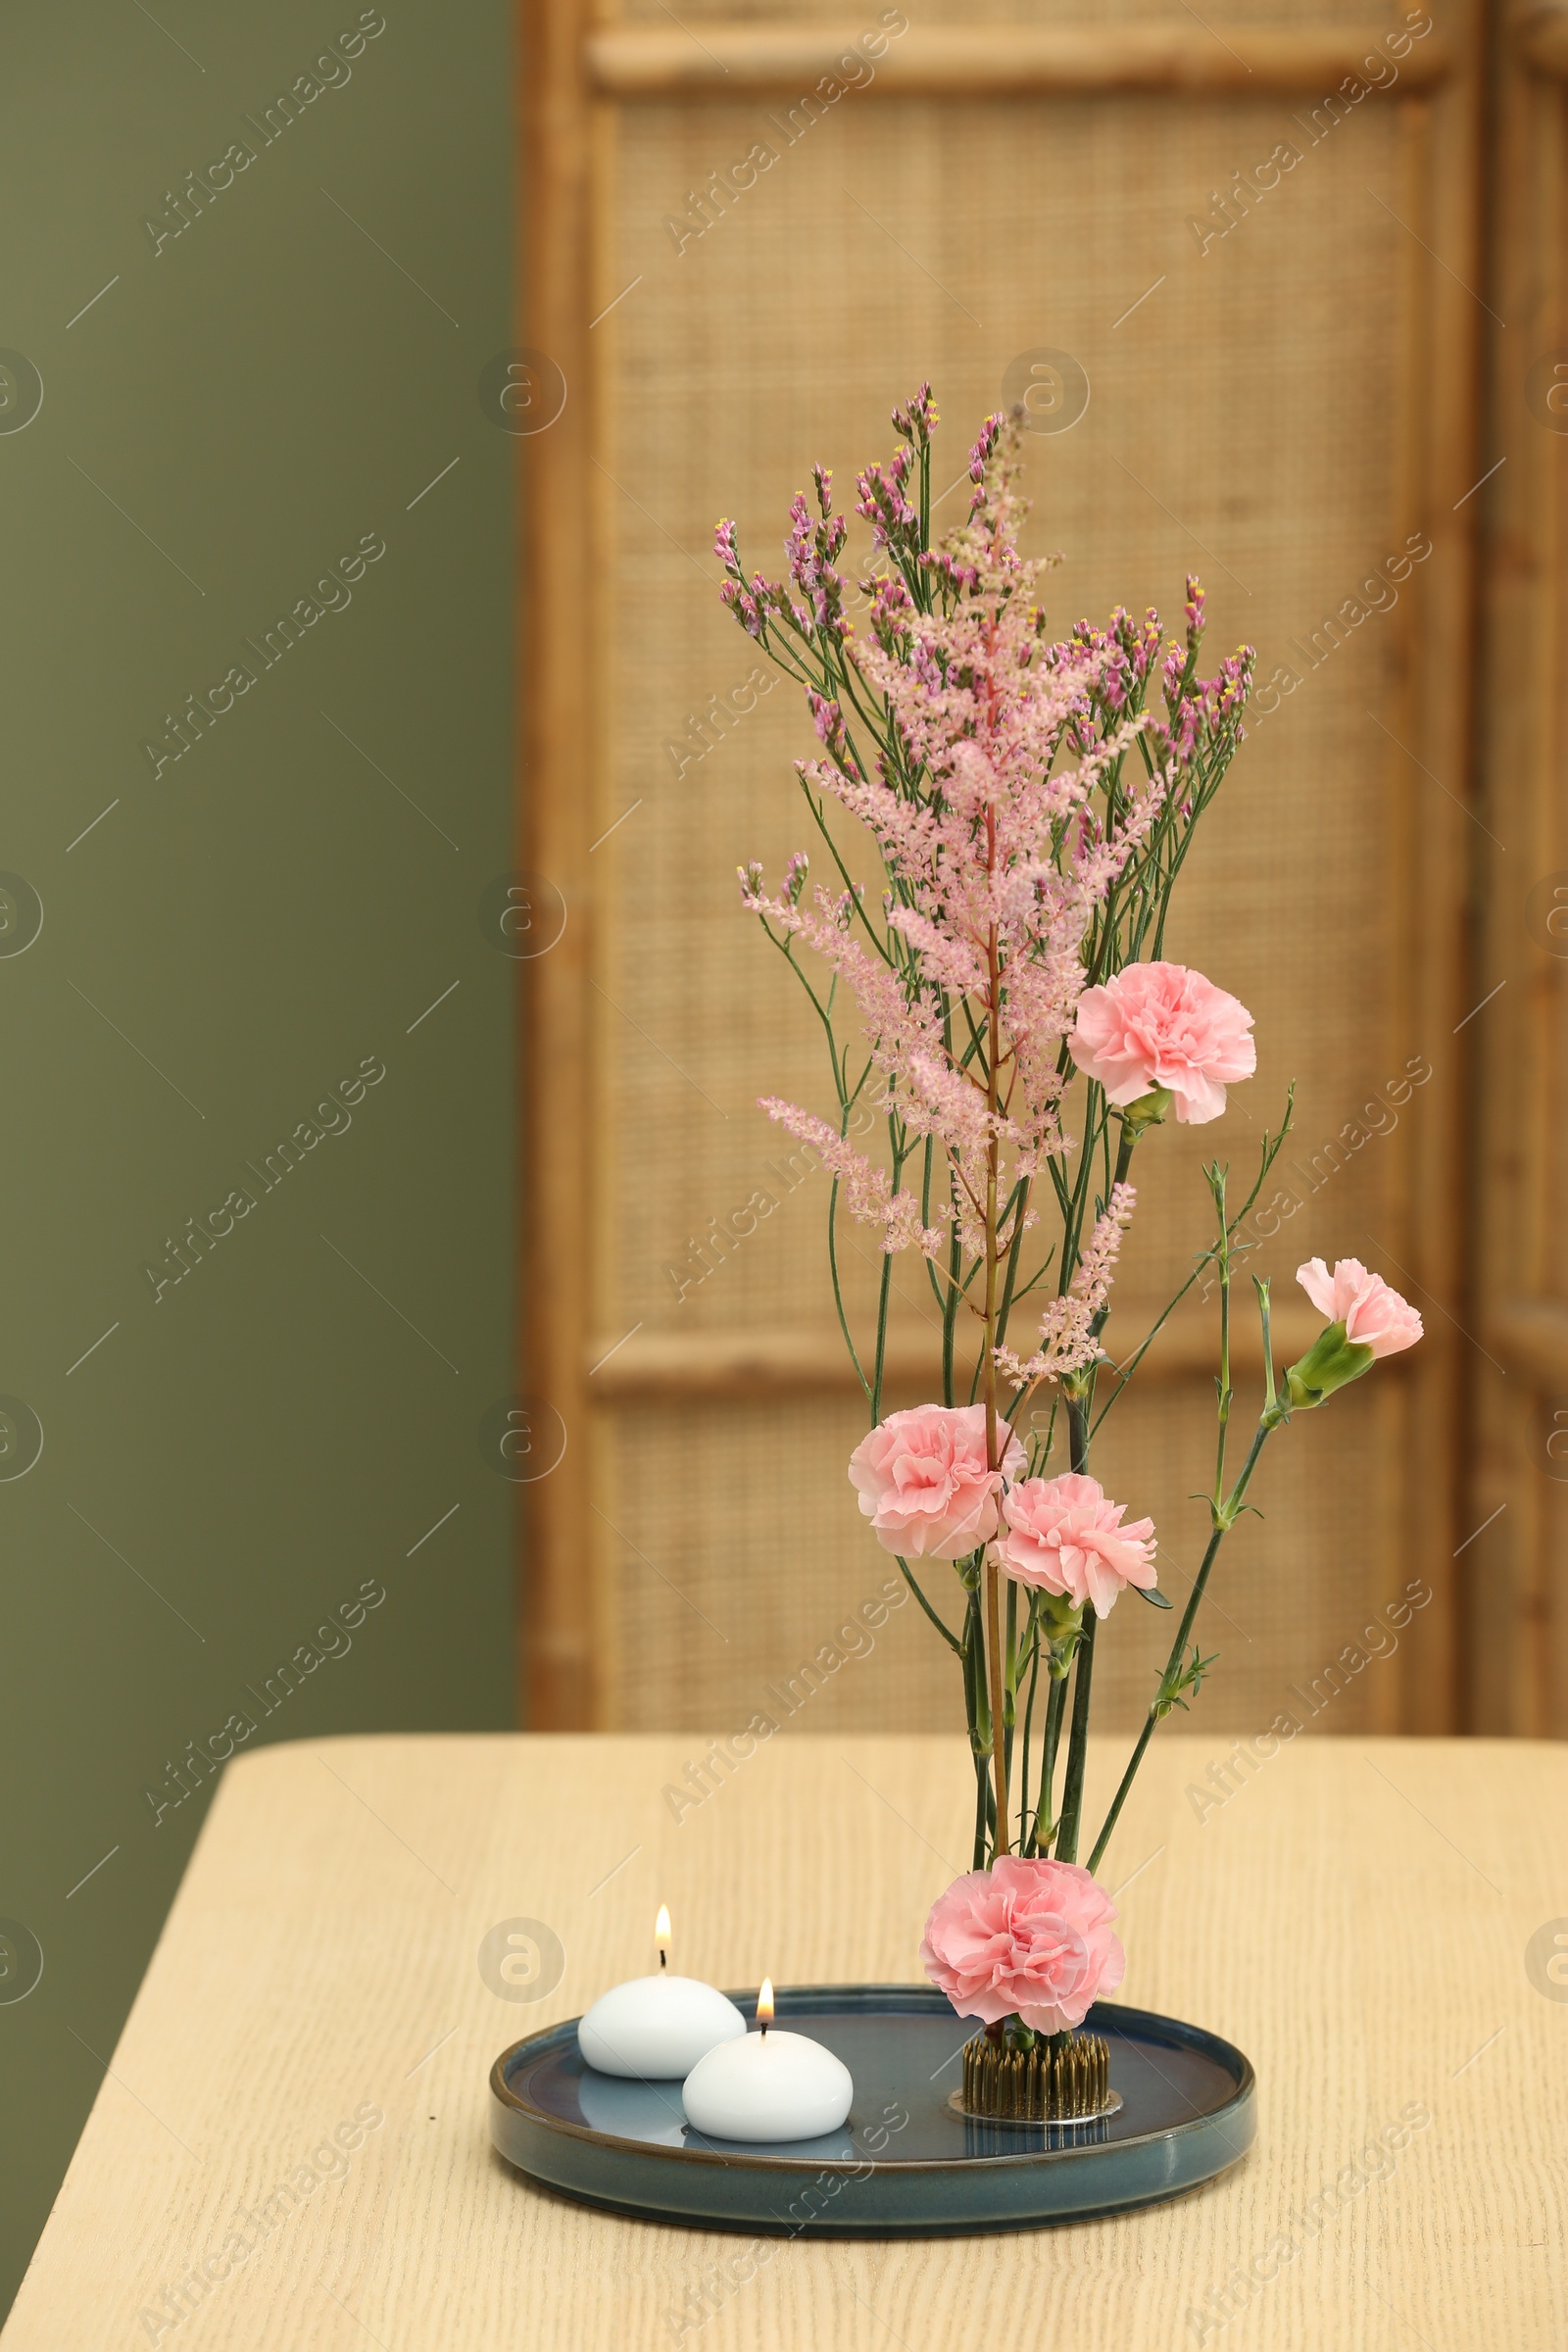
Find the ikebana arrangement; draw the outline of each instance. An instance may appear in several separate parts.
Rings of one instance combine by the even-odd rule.
[[[756,863],[741,869],[742,900],[806,990],[827,1045],[835,1116],[765,1097],[761,1107],[818,1152],[831,1177],[826,1240],[838,1316],[872,1424],[848,1464],[860,1508],[956,1661],[975,1776],[973,1865],[931,1909],[920,1953],[930,1980],[984,2030],[966,2055],[964,2097],[985,2112],[1040,2116],[1084,2112],[1103,2097],[1102,2046],[1076,2030],[1124,1975],[1114,1905],[1094,1877],[1157,1724],[1196,1694],[1211,1664],[1193,1637],[1210,1575],[1274,1433],[1422,1335],[1419,1315],[1355,1258],[1303,1264],[1297,1277],[1327,1324],[1305,1356],[1276,1374],[1267,1281],[1253,1281],[1263,1337],[1263,1397],[1240,1469],[1229,1468],[1231,1277],[1240,1228],[1290,1130],[1290,1100],[1239,1205],[1219,1160],[1205,1169],[1213,1226],[1191,1273],[1140,1342],[1112,1363],[1102,1344],[1116,1261],[1136,1205],[1134,1156],[1165,1122],[1207,1124],[1256,1067],[1250,1013],[1206,975],[1164,958],[1169,908],[1194,838],[1241,742],[1254,655],[1245,647],[1200,677],[1204,594],[1189,577],[1183,641],[1167,641],[1155,611],[1051,638],[1038,597],[1042,564],[1019,555],[1018,423],[992,416],[970,452],[968,514],[936,546],[931,540],[933,398],[928,384],[893,416],[898,454],[858,476],[855,512],[871,527],[872,564],[857,584],[839,568],[850,527],[821,466],[792,507],[783,578],[745,574],[732,521],[717,526],[724,602],[759,648],[803,689],[821,750],[796,771],[829,879],[811,884],[808,853],[794,854],[772,893]],[[1218,1289],[1217,1430],[1207,1545],[1118,1788],[1091,1840],[1082,1817],[1098,1630],[1126,1590],[1162,1610],[1153,1523],[1108,1495],[1091,1471],[1092,1444],[1165,1319],[1198,1280]],[[883,1413],[892,1257],[918,1252],[941,1322],[941,1400]],[[884,1255],[873,1327],[855,1332],[839,1281],[839,1214],[874,1228]],[[870,837],[885,876],[879,904],[854,879],[843,818]],[[849,1140],[870,1107],[886,1139],[876,1157]],[[952,1564],[947,1613],[933,1596],[935,1564]]]
[[[1163,954],[1170,907],[1195,834],[1241,742],[1253,657],[1246,647],[1200,677],[1203,593],[1188,580],[1184,640],[1168,642],[1154,611],[1051,638],[1037,595],[1041,566],[1018,553],[1017,426],[993,416],[970,453],[967,517],[933,546],[930,387],[894,414],[899,452],[858,476],[856,512],[871,527],[871,560],[854,586],[840,567],[849,530],[824,470],[793,506],[783,578],[744,573],[731,521],[717,526],[725,602],[762,652],[803,687],[821,750],[797,770],[830,879],[813,885],[802,851],[770,893],[757,864],[741,869],[742,899],[806,989],[828,1048],[833,1117],[769,1097],[763,1105],[829,1169],[828,1258],[838,1314],[871,1424],[847,1466],[860,1508],[950,1653],[963,1695],[974,1780],[973,1864],[932,1906],[920,1949],[930,1985],[801,1987],[735,1996],[668,1969],[669,1914],[656,1921],[659,1972],[611,1987],[579,2018],[517,2042],[492,2069],[492,2136],[513,2164],[567,2193],[658,2219],[755,2230],[754,2268],[772,2234],[899,2235],[1000,2230],[1144,2205],[1211,2178],[1242,2157],[1255,2131],[1255,2078],[1243,2052],[1200,2028],[1105,2001],[1125,1975],[1113,1900],[1095,1878],[1156,1726],[1195,1696],[1213,1663],[1194,1638],[1204,1592],[1273,1434],[1422,1336],[1417,1313],[1353,1257],[1298,1271],[1326,1326],[1299,1361],[1275,1369],[1268,1282],[1254,1279],[1263,1356],[1262,1397],[1241,1466],[1230,1460],[1232,1280],[1242,1227],[1290,1129],[1290,1099],[1245,1200],[1233,1202],[1223,1162],[1204,1169],[1212,1221],[1185,1283],[1119,1361],[1102,1345],[1116,1261],[1135,1209],[1134,1161],[1166,1123],[1211,1123],[1256,1066],[1250,1015],[1232,993]],[[1166,1612],[1154,1525],[1092,1475],[1092,1444],[1170,1312],[1198,1281],[1218,1292],[1217,1430],[1205,1549],[1118,1787],[1092,1838],[1083,1817],[1097,1641],[1124,1592]],[[884,1412],[892,1260],[902,1250],[920,1257],[940,1321],[940,1398]],[[838,1274],[840,1212],[872,1227],[884,1252],[873,1319],[857,1331]],[[880,902],[858,884],[845,818],[859,826],[882,861]],[[901,2094],[875,2120],[857,2106],[857,2073]],[[956,2048],[956,2017],[980,2028]]]

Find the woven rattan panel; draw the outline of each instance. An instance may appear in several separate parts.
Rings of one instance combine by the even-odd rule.
[[[607,1546],[622,1633],[615,1705],[620,1721],[724,1733],[744,1728],[756,1710],[815,1730],[949,1724],[963,1738],[962,1702],[953,1657],[907,1598],[881,1630],[849,1623],[853,1612],[898,1587],[898,1569],[860,1530],[843,1464],[859,1427],[849,1403],[791,1400],[778,1406],[644,1407],[612,1416],[615,1528]],[[1205,1651],[1219,1652],[1219,1667],[1197,1703],[1196,1728],[1258,1733],[1284,1708],[1305,1728],[1379,1730],[1392,1716],[1398,1633],[1382,1613],[1399,1594],[1402,1577],[1370,1572],[1381,1531],[1374,1526],[1381,1411],[1369,1414],[1356,1442],[1281,1449],[1264,1493],[1268,1517],[1234,1545],[1203,1618]],[[1100,1471],[1109,1489],[1149,1507],[1161,1530],[1161,1582],[1180,1602],[1207,1533],[1200,1505],[1184,1498],[1206,1466],[1212,1416],[1197,1384],[1181,1384],[1149,1400],[1105,1448]],[[1166,1619],[1137,1603],[1115,1614],[1097,1652],[1097,1692],[1107,1726],[1139,1721],[1169,1640]],[[938,1567],[926,1588],[948,1601],[953,1574]],[[1350,1642],[1364,1663],[1342,1659]]]
[[[940,389],[946,485],[1015,355],[1048,345],[1079,359],[1093,389],[1081,422],[1027,444],[1035,548],[1066,552],[1048,598],[1054,623],[1154,601],[1176,617],[1189,565],[1206,580],[1213,651],[1247,638],[1304,677],[1246,745],[1189,880],[1170,953],[1198,963],[1255,1011],[1261,1065],[1221,1128],[1161,1132],[1140,1153],[1141,1211],[1121,1292],[1151,1299],[1207,1238],[1200,1163],[1216,1150],[1242,1171],[1296,1078],[1298,1210],[1250,1263],[1283,1289],[1310,1251],[1389,1259],[1403,1146],[1384,1087],[1440,1041],[1401,1032],[1390,1009],[1391,763],[1406,615],[1391,602],[1312,664],[1310,633],[1420,526],[1402,452],[1412,258],[1403,102],[1376,92],[1315,146],[1287,102],[1115,98],[940,105],[849,96],[787,146],[775,105],[643,105],[618,112],[606,299],[642,278],[596,330],[608,521],[610,730],[596,789],[594,879],[599,978],[596,1328],[649,1339],[828,1328],[823,1178],[789,1171],[760,1092],[829,1106],[821,1039],[788,971],[736,906],[735,864],[756,854],[772,873],[807,836],[789,764],[811,741],[787,682],[745,710],[754,649],[718,607],[710,534],[719,514],[738,515],[744,557],[774,569],[788,499],[820,456],[848,493],[856,464],[889,451],[888,408],[927,374]],[[612,1400],[597,1416],[602,1546],[613,1657],[609,1716],[627,1728],[741,1725],[893,1570],[858,1518],[844,1461],[864,1421],[848,1395],[704,1402],[667,1393]],[[1280,1436],[1256,1491],[1269,1518],[1242,1523],[1206,1632],[1222,1667],[1200,1700],[1204,1727],[1256,1730],[1349,1642],[1397,1586],[1399,1374]],[[1132,1394],[1107,1424],[1096,1467],[1134,1512],[1155,1516],[1178,1592],[1200,1551],[1214,1420],[1208,1380],[1193,1372]],[[812,1727],[962,1724],[951,1658],[911,1604],[811,1699]],[[1106,1720],[1137,1720],[1168,1620],[1125,1599],[1098,1655]],[[1189,219],[1286,140],[1301,155],[1275,192],[1203,252]],[[762,138],[780,152],[757,184],[679,250],[666,221]],[[1347,1731],[1392,1720],[1394,1674],[1374,1663],[1320,1717]],[[691,1247],[762,1191],[778,1204],[702,1279]],[[934,1319],[917,1260],[896,1262],[901,1329]],[[876,1254],[854,1228],[845,1290],[864,1309]],[[703,755],[687,721],[718,696],[731,713]]]

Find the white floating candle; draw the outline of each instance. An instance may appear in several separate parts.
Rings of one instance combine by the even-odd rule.
[[[758,2002],[759,2033],[718,2044],[700,2060],[684,2082],[681,2098],[689,2124],[709,2137],[745,2142],[783,2142],[817,2137],[837,2130],[847,2119],[855,2090],[849,2070],[831,2051],[806,2035],[769,2030],[774,2005],[771,1983],[764,1979]]]
[[[662,1905],[656,1928],[661,1973],[618,1984],[597,2000],[578,2023],[578,2044],[586,2065],[602,2074],[644,2080],[681,2080],[715,2046],[746,2034],[745,2020],[734,2004],[715,1988],[700,1981],[669,1974],[666,1967],[670,1933],[669,1912]]]

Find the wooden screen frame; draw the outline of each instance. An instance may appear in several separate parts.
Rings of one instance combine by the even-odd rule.
[[[595,906],[588,855],[606,746],[594,677],[613,545],[598,444],[592,328],[614,294],[610,250],[616,108],[652,99],[789,95],[846,45],[843,27],[702,22],[700,43],[671,28],[612,23],[587,0],[523,0],[521,52],[523,343],[551,355],[566,376],[567,403],[555,426],[522,444],[521,751],[518,863],[561,889],[568,916],[560,944],[521,971],[520,1074],[524,1173],[519,1250],[519,1389],[549,1401],[566,1425],[567,1454],[554,1474],[523,1488],[518,1614],[524,1719],[534,1729],[607,1728],[612,1703],[591,1494],[597,1420],[616,1398],[827,1390],[843,1377],[831,1352],[788,1335],[704,1348],[700,1364],[679,1344],[634,1343],[594,1386],[593,1240],[599,1217],[592,1072]],[[1436,556],[1395,622],[1405,634],[1400,740],[1385,770],[1392,817],[1390,1011],[1397,1034],[1450,1036],[1469,1004],[1469,958],[1461,950],[1468,848],[1418,800],[1421,767],[1468,796],[1471,701],[1478,342],[1474,306],[1481,246],[1477,194],[1482,0],[1451,0],[1448,26],[1410,53],[1393,93],[1400,108],[1407,199],[1432,264],[1411,263],[1405,368],[1404,511],[1432,536]],[[1445,1302],[1461,1298],[1467,1089],[1458,1048],[1390,1143],[1400,1260],[1427,1318],[1428,1343],[1400,1365],[1403,1549],[1434,1587],[1435,1603],[1416,1618],[1378,1702],[1377,1729],[1440,1734],[1464,1721],[1453,1549],[1466,1507],[1459,1450],[1467,1374],[1464,1333]],[[870,102],[939,96],[1313,93],[1355,70],[1370,37],[1333,26],[1212,34],[1198,23],[1173,25],[912,27],[880,64]],[[1192,1370],[1177,1348],[1157,1367],[1169,1378]]]
[[[1477,1393],[1477,1461],[1463,1604],[1478,1668],[1475,1729],[1531,1736],[1568,1735],[1568,1436],[1548,1449],[1568,1426],[1568,1307],[1554,1290],[1547,1248],[1555,1186],[1553,1115],[1568,1034],[1568,967],[1540,954],[1521,902],[1534,879],[1568,867],[1568,814],[1559,773],[1558,690],[1568,647],[1568,436],[1541,429],[1528,411],[1527,376],[1538,356],[1568,345],[1568,4],[1516,10],[1495,48],[1493,107],[1495,176],[1488,291],[1505,319],[1488,383],[1488,455],[1504,461],[1487,503],[1485,711],[1481,738],[1482,807],[1488,827],[1505,845],[1483,881],[1477,998],[1499,991],[1477,1021],[1477,1207],[1472,1324],[1507,1377],[1483,1380]]]

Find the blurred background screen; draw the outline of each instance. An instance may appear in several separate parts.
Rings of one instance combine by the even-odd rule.
[[[1288,1681],[1310,1683],[1378,1609],[1419,1586],[1399,1653],[1333,1694],[1336,1731],[1554,1723],[1551,1677],[1527,1633],[1553,1481],[1550,1409],[1528,1393],[1561,1363],[1544,1170],[1520,1154],[1518,1106],[1476,1117],[1505,1053],[1523,1090],[1558,977],[1540,888],[1552,863],[1544,776],[1537,840],[1501,812],[1523,780],[1497,768],[1485,817],[1472,769],[1486,640],[1477,532],[1515,443],[1514,490],[1554,463],[1554,433],[1486,379],[1550,341],[1549,295],[1506,345],[1484,223],[1488,41],[1477,8],[1372,12],[1355,0],[1306,1],[1211,24],[1184,6],[891,10],[819,29],[806,14],[647,4],[608,23],[544,11],[527,246],[533,342],[579,395],[532,440],[528,839],[544,886],[583,914],[532,972],[529,1299],[539,1394],[591,1444],[591,1470],[530,1487],[529,1687],[541,1720],[716,1728],[745,1723],[769,1682],[812,1659],[879,1570],[842,1481],[859,1413],[816,1237],[828,1183],[755,1106],[763,1090],[825,1107],[820,1034],[790,976],[734,909],[734,866],[754,855],[774,874],[807,833],[789,763],[814,748],[807,713],[719,607],[712,524],[733,514],[744,558],[773,571],[790,497],[821,459],[848,505],[857,468],[892,449],[888,409],[929,377],[945,419],[939,515],[962,514],[969,442],[988,410],[1022,404],[1031,551],[1064,557],[1047,591],[1054,634],[1121,601],[1175,615],[1189,569],[1207,585],[1211,653],[1250,641],[1260,657],[1250,735],[1195,861],[1172,953],[1216,975],[1256,1012],[1264,1058],[1225,1143],[1241,1164],[1297,1084],[1294,1139],[1248,1235],[1282,1294],[1287,1348],[1313,1320],[1289,1278],[1303,1257],[1338,1246],[1379,1262],[1426,1311],[1430,1343],[1338,1423],[1327,1454],[1293,1453],[1218,1623],[1228,1670],[1214,1715],[1266,1724]],[[1191,1301],[1153,1350],[1108,1445],[1112,1473],[1150,1497],[1173,1591],[1191,1574],[1204,1523],[1189,1496],[1211,1404],[1211,1309]],[[1183,1131],[1140,1180],[1145,1196],[1106,1342],[1133,1341],[1185,1270],[1210,1137]],[[947,1701],[948,1661],[910,1612],[888,1631],[874,1668],[832,1671],[809,1699],[813,1727],[921,1722]],[[931,1392],[937,1310],[899,1260],[890,1362],[901,1403]],[[1161,1632],[1149,1618],[1106,1664],[1124,1721],[1139,1717]],[[1557,87],[1516,57],[1503,95],[1557,138]],[[1516,1221],[1499,1298],[1482,1279],[1480,1205]],[[875,1246],[851,1227],[845,1288],[862,1309],[877,1278]]]

